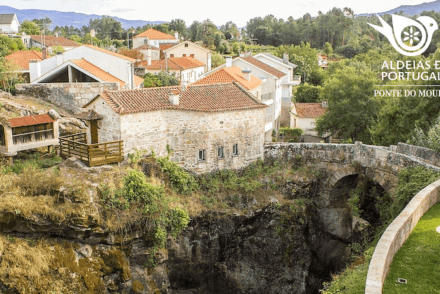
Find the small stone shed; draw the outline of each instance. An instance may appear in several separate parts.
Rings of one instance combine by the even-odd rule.
[[[59,145],[58,136],[59,138],[59,128],[57,119],[57,115],[45,114],[8,119],[4,117],[0,117],[0,153],[6,156],[15,156],[19,150],[20,151],[42,147]]]
[[[187,87],[176,86],[123,91],[105,92],[84,106],[86,111],[93,110],[103,119],[97,120],[97,125],[92,131],[89,123],[88,142],[92,141],[91,133],[97,131],[99,142],[106,142],[118,140],[124,140],[124,155],[143,149],[150,153],[152,149],[159,156],[167,155],[167,145],[173,150],[171,158],[185,168],[197,173],[202,173],[225,168],[237,169],[246,166],[253,161],[264,157],[264,139],[265,111],[266,105],[260,102],[236,82],[205,85],[191,85]]]

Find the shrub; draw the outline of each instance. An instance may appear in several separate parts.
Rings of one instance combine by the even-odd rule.
[[[139,202],[144,204],[143,211],[146,212],[151,212],[155,210],[156,202],[161,199],[164,195],[164,190],[162,186],[154,186],[151,184],[147,183],[145,175],[141,172],[136,170],[132,170],[123,178],[124,185],[121,191],[121,193],[124,199],[124,208],[128,208],[132,202]]]
[[[168,175],[170,179],[171,185],[174,190],[182,194],[190,194],[199,189],[198,184],[195,179],[192,175],[185,171],[176,163],[171,161],[168,156],[166,157],[157,158],[157,161],[161,167],[162,171]]]
[[[176,207],[170,211],[168,220],[168,224],[170,228],[171,234],[175,238],[182,230],[186,228],[190,220],[189,214],[186,210]]]

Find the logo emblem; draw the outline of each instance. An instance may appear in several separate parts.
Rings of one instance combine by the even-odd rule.
[[[422,16],[414,20],[401,16],[392,14],[392,18],[393,28],[379,16],[378,17],[382,25],[382,27],[368,23],[372,27],[385,36],[390,42],[393,47],[400,53],[406,56],[416,56],[421,54],[427,50],[432,40],[433,33],[438,29],[438,24],[433,18],[426,16]]]

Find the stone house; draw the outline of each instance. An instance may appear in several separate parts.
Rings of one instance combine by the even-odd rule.
[[[53,116],[49,113],[45,114],[8,119],[4,117],[0,117],[0,153],[6,156],[12,156],[16,155],[18,151],[27,150],[41,147],[58,145],[59,128],[57,120],[58,116],[53,114]]]
[[[35,51],[34,50],[26,51],[20,50],[6,56],[4,57],[8,60],[14,61],[13,62],[17,65],[19,69],[18,72],[19,72],[23,75],[25,82],[29,82],[30,81],[29,64],[30,60],[42,60],[43,56],[41,52]]]
[[[316,119],[322,116],[326,113],[328,105],[326,99],[320,103],[294,103],[293,107],[291,111],[291,123],[290,128],[299,128],[303,130],[305,135],[308,135],[318,137],[317,131],[315,130],[316,126]]]
[[[174,36],[161,32],[151,28],[133,37],[133,48],[137,48],[143,45],[149,45],[157,47],[159,47],[159,44],[164,43],[177,43],[179,42],[178,38],[178,34],[176,31],[175,36]]]
[[[162,54],[170,58],[177,57],[192,57],[205,65],[205,69],[204,72],[207,72],[211,70],[211,50],[208,49],[189,41],[185,41],[178,44],[174,43],[168,44],[161,44],[160,49],[162,50]]]
[[[36,48],[47,48],[48,54],[52,54],[53,47],[60,46],[66,51],[67,51],[80,46],[81,45],[69,39],[62,37],[58,36],[44,35],[22,35],[21,37],[23,42],[27,48],[35,47]]]
[[[187,84],[196,82],[204,74],[205,66],[206,65],[191,57],[176,57],[172,58],[167,58],[165,61],[165,58],[155,61],[151,62],[149,66],[148,61],[141,62],[141,65],[144,70],[144,74],[147,73],[157,74],[162,71],[166,71],[172,74],[174,73],[176,77],[180,79],[181,84]],[[137,72],[140,73],[140,71]]]
[[[118,83],[121,89],[130,89],[142,87],[143,79],[133,74],[136,60],[101,48],[89,45],[84,45],[65,52],[60,52],[55,56],[42,60],[32,60],[30,64],[30,84],[49,83]]]
[[[99,130],[98,137],[100,142],[124,140],[124,154],[133,153],[137,149],[153,150],[159,156],[167,155],[167,145],[173,150],[171,158],[185,168],[197,173],[203,173],[225,168],[235,169],[243,167],[263,156],[265,110],[266,106],[259,101],[239,84],[235,82],[218,84],[162,87],[136,90],[105,92],[84,106],[86,111],[92,110],[102,117],[97,126]]]
[[[0,14],[0,34],[17,34],[19,30],[20,24],[16,15],[17,14]]]
[[[226,63],[214,69],[205,75],[208,75],[223,68],[227,68],[232,66],[236,66],[242,69],[247,69],[251,70],[251,73],[263,81],[261,91],[261,98],[263,103],[270,106],[266,109],[267,113],[265,129],[266,135],[265,134],[266,141],[271,141],[272,137],[272,132],[274,129],[278,129],[282,115],[286,116],[290,116],[290,107],[286,110],[284,115],[281,110],[282,103],[282,89],[281,87],[282,79],[286,74],[268,65],[249,55],[250,56],[243,56],[232,59],[231,57],[226,57]]]

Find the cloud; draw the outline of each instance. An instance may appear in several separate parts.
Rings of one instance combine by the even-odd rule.
[[[136,9],[126,8],[121,8],[117,9],[110,10],[112,11],[110,12],[120,13],[118,12],[123,12],[136,11]]]

